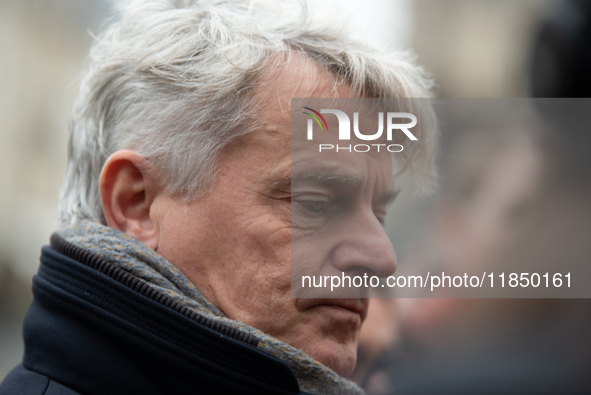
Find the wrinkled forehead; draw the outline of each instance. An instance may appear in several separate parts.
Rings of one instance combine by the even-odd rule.
[[[271,112],[280,112],[289,117],[292,98],[353,98],[351,87],[346,81],[330,72],[311,59],[304,55],[293,52],[288,52],[269,58],[266,65],[254,84],[254,95],[259,106],[259,116]]]
[[[304,185],[313,185],[325,187],[331,190],[342,190],[355,191],[373,196],[385,196],[394,195],[396,189],[393,179],[393,171],[391,154],[382,145],[379,150],[365,152],[366,147],[354,147],[367,142],[354,138],[344,143],[334,136],[328,135],[316,141],[294,136],[292,130],[291,165],[291,179],[293,188]],[[330,149],[325,149],[326,144],[335,147]],[[380,140],[376,140],[376,144],[382,144]]]
[[[319,151],[318,144],[305,141],[297,140],[292,142],[291,159],[291,173],[292,185],[301,184],[316,184],[338,189],[344,189],[357,190],[371,188],[378,188],[381,192],[387,190],[394,190],[393,171],[391,154],[382,149],[378,152],[359,152],[339,149],[346,148],[341,144],[338,151],[335,149]]]
[[[269,63],[268,72],[262,74],[257,86],[258,118],[266,139],[279,139],[290,146],[292,180],[296,176],[302,179],[329,179],[331,174],[337,174],[342,179],[349,178],[366,182],[379,179],[381,184],[392,183],[392,152],[400,149],[388,142],[388,135],[385,131],[385,119],[377,117],[384,111],[382,102],[354,98],[350,86],[339,77],[333,75],[308,58],[294,54],[290,59],[274,59]],[[342,113],[350,120],[350,135],[345,142],[339,132],[339,123],[343,118],[338,116]],[[365,135],[376,134],[380,126],[385,132],[368,140],[358,137],[357,128]],[[323,109],[338,108],[339,113],[320,113]],[[273,62],[280,62],[282,67],[277,67]],[[311,130],[309,122],[313,122]]]
[[[391,189],[393,181],[392,156],[403,149],[402,145],[394,143],[386,128],[388,122],[385,115],[384,107],[381,101],[358,99],[332,98],[316,99],[305,98],[291,100],[291,137],[292,177],[294,181],[300,177],[315,178],[326,178],[328,174],[349,175],[357,180],[367,181],[376,180]],[[312,175],[306,176],[306,171]]]

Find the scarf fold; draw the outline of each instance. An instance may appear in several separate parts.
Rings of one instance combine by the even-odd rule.
[[[143,280],[157,290],[167,295],[180,304],[206,317],[255,336],[260,339],[258,348],[285,361],[293,370],[302,391],[318,394],[361,394],[365,393],[355,383],[343,378],[327,367],[321,364],[301,351],[254,328],[229,318],[203,297],[197,288],[174,266],[157,253],[131,237],[114,229],[89,221],[82,221],[73,227],[57,232],[63,239],[112,263]]]

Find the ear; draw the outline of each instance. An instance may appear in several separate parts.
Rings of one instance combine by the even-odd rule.
[[[124,233],[138,240],[148,247],[156,250],[158,246],[159,225],[152,206],[160,191],[149,172],[150,164],[142,157],[132,150],[121,150],[112,154],[104,164],[99,180],[99,188],[102,206],[107,225]]]

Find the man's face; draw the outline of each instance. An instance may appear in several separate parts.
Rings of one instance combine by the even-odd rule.
[[[161,255],[176,266],[194,283],[204,296],[230,318],[254,327],[301,350],[342,375],[349,376],[355,365],[358,332],[367,312],[367,298],[338,299],[296,299],[291,296],[291,271],[292,247],[297,257],[324,274],[341,270],[355,274],[363,272],[385,276],[393,273],[396,265],[393,249],[380,223],[391,191],[391,166],[389,154],[369,155],[330,156],[321,167],[296,150],[292,166],[289,103],[291,97],[302,97],[314,90],[314,95],[335,95],[325,75],[306,63],[307,73],[293,63],[274,87],[258,93],[262,102],[258,130],[245,136],[224,151],[219,162],[219,169],[212,190],[203,198],[187,203],[179,198],[161,198],[156,206],[161,232],[157,250]],[[311,182],[305,173],[320,171],[351,182],[342,183]],[[333,220],[330,214],[331,203],[336,210],[345,209],[348,215]],[[346,207],[336,208],[336,202],[346,202]],[[342,88],[341,97],[349,93]]]

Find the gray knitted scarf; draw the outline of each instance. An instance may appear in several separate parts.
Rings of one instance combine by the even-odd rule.
[[[283,360],[291,367],[297,378],[301,390],[317,394],[360,394],[364,393],[356,384],[343,378],[331,370],[300,351],[254,328],[230,319],[204,298],[196,287],[175,267],[154,251],[123,233],[108,227],[88,221],[83,221],[74,227],[58,232],[61,237],[72,244],[89,251],[114,264],[148,283],[154,288],[170,297],[178,303],[208,318],[251,334],[260,339],[258,348]]]

